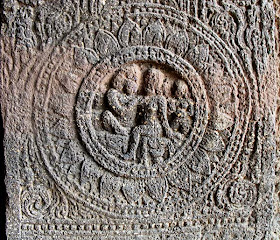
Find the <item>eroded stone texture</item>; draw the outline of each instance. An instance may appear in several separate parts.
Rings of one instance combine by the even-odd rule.
[[[279,45],[280,39],[280,2],[279,0],[275,1],[276,16],[275,20],[276,24],[276,51],[278,54],[278,64],[275,66],[278,66],[278,73],[277,77],[278,81],[277,80],[278,86],[278,97],[277,101],[276,120],[276,147],[277,151],[276,164],[276,172],[275,193],[275,204],[276,214],[274,218],[274,229],[273,233],[276,239],[280,236],[279,232],[280,220],[280,43]]]
[[[277,1],[198,1],[194,0],[120,1],[67,0],[55,1],[10,0],[4,2],[4,15],[7,20],[3,23],[1,42],[1,100],[5,131],[5,152],[7,172],[6,182],[9,199],[7,209],[7,239],[45,239],[72,239],[119,239],[195,239],[199,240],[220,239],[279,239],[279,186],[274,174],[279,172],[276,162],[276,146],[279,142],[279,119],[277,110],[278,78],[278,68],[275,21],[278,12]]]

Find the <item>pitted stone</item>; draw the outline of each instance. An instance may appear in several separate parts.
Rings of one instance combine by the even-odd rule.
[[[1,99],[5,130],[5,153],[7,172],[6,182],[9,201],[7,208],[7,239],[62,239],[113,239],[200,239],[277,239],[279,213],[277,206],[279,200],[275,168],[278,139],[277,96],[277,67],[275,23],[277,16],[277,2],[273,7],[273,1],[198,1],[194,0],[140,1],[96,1],[92,0],[34,1],[19,0],[4,2],[4,22],[2,30],[2,72]]]

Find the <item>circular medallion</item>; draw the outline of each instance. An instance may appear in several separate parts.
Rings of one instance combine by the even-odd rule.
[[[133,47],[124,49],[115,56],[107,58],[92,69],[90,73],[83,82],[79,94],[76,106],[77,121],[82,139],[94,160],[108,170],[120,176],[135,178],[142,178],[159,177],[179,167],[192,156],[201,140],[208,120],[208,106],[206,93],[202,80],[191,65],[184,60],[165,50],[154,47]],[[168,59],[176,59],[176,62],[169,62]]]
[[[41,63],[41,71],[34,95],[34,126],[36,130],[38,147],[48,172],[67,194],[89,207],[115,217],[130,218],[135,216],[167,218],[202,198],[218,184],[230,170],[239,155],[247,129],[251,106],[249,84],[238,61],[223,41],[197,19],[192,19],[192,24],[186,25],[181,17],[179,20],[165,13],[162,22],[148,11],[137,18],[132,12],[129,19],[124,19],[114,34],[104,29],[96,30],[94,39],[88,48],[82,48],[75,44],[68,49],[57,47],[50,53],[48,62]],[[180,34],[175,35],[170,30],[175,24]],[[78,31],[87,31],[90,25],[81,25]],[[136,33],[135,40],[128,34],[131,28]],[[141,21],[145,18],[151,21]],[[89,31],[95,31],[94,27]]]

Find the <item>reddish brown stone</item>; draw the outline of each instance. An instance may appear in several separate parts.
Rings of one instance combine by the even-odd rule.
[[[7,235],[9,240],[54,239],[72,240],[113,239],[179,239],[278,239],[279,231],[279,105],[279,32],[279,2],[270,0],[266,1],[198,1],[194,0],[142,1],[97,1],[81,0],[44,1],[10,0],[4,2],[4,21],[1,39],[1,101],[5,132],[5,161],[7,170],[6,185],[9,199],[7,207]]]

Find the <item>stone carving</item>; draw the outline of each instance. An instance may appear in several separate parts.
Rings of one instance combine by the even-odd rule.
[[[276,144],[275,122],[277,78],[275,63],[274,7],[272,1],[183,1],[179,0],[159,1],[117,1],[67,0],[55,1],[5,1],[3,13],[6,18],[1,39],[2,53],[2,86],[1,99],[5,129],[7,178],[6,183],[9,197],[7,233],[8,239],[179,239],[268,239],[277,236],[279,214],[272,200],[279,197],[274,173]]]

